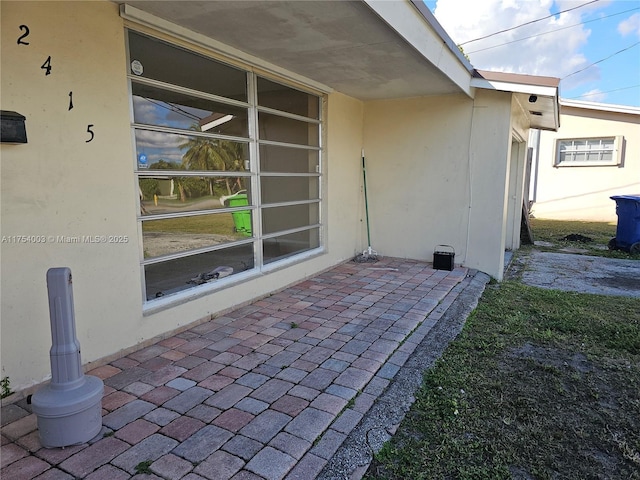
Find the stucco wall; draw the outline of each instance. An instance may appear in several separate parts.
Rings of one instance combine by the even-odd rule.
[[[130,125],[123,23],[116,4],[109,2],[2,2],[2,109],[17,111],[27,117],[27,145],[1,145],[1,233],[3,237],[32,236],[32,241],[3,241],[1,248],[2,342],[1,346],[2,376],[8,376],[14,389],[19,390],[40,382],[50,375],[49,352],[51,342],[45,273],[50,267],[69,266],[73,272],[77,337],[81,344],[83,363],[98,361],[216,313],[264,295],[349,258],[361,247],[362,233],[359,208],[346,208],[360,203],[360,156],[363,109],[361,102],[339,94],[329,95],[323,197],[330,199],[323,217],[328,224],[327,253],[185,303],[143,315],[139,260],[140,250],[136,218],[136,187],[133,173],[134,161]],[[66,243],[62,237],[117,236],[120,243]],[[17,45],[21,25],[29,26],[28,45]],[[51,60],[50,76],[41,67],[49,55]],[[87,129],[90,124],[95,136],[90,143]],[[69,110],[69,92],[73,92],[73,109]]]
[[[383,255],[431,261],[436,244],[450,244],[456,249],[456,264],[466,260],[466,237],[469,199],[468,176],[469,131],[472,101],[464,95],[441,96],[365,102],[365,150],[372,247]]]
[[[563,106],[561,110],[561,125],[558,132],[541,131],[537,175],[531,194],[534,199],[533,214],[538,218],[565,220],[600,221],[616,223],[615,203],[609,196],[625,194],[640,194],[640,115],[611,112]],[[615,136],[624,136],[625,142],[624,164],[620,166],[554,167],[554,159],[557,139],[581,138]]]
[[[475,99],[471,141],[471,157],[470,164],[472,183],[472,194],[468,260],[466,266],[486,272],[501,281],[503,275],[504,257],[509,184],[512,132],[512,126],[510,117],[511,107],[511,95],[503,92],[483,91],[477,90]]]
[[[2,336],[2,376],[9,376],[14,389],[41,380],[49,373],[49,349],[51,342],[45,273],[51,267],[70,267],[73,275],[77,334],[81,344],[83,361],[93,360],[121,348],[145,335],[137,331],[142,317],[134,187],[127,87],[125,76],[125,51],[123,31],[116,4],[103,2],[54,3],[44,2],[2,2],[2,109],[17,111],[26,117],[27,145],[1,145],[2,236],[33,235],[33,242],[5,241],[1,244]],[[66,243],[66,237],[89,236],[118,236],[124,243]],[[31,33],[24,39],[30,45],[17,45],[21,25],[26,25]],[[49,76],[41,66],[51,55],[51,70]],[[94,139],[89,144],[88,124],[93,124]],[[72,92],[73,109],[69,110],[69,92]]]
[[[365,148],[372,242],[373,248],[383,255],[431,260],[437,244],[452,244],[456,253],[455,261],[501,278],[502,274],[506,212],[507,180],[509,173],[511,95],[506,93],[478,91],[474,101],[463,95],[455,95],[365,102]]]

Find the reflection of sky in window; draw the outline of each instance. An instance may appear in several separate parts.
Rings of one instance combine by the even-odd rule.
[[[175,162],[181,165],[184,152],[178,147],[187,141],[189,137],[185,135],[168,134],[164,133],[144,130],[137,130],[135,134],[136,140],[137,155],[144,153],[147,157],[147,164],[151,165],[161,160],[168,162]]]
[[[164,126],[173,128],[188,129],[200,120],[209,116],[211,112],[195,108],[182,105],[174,105],[158,100],[134,96],[133,98],[134,118],[137,123]]]

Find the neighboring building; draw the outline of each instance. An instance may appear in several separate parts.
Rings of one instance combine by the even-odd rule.
[[[609,197],[617,195],[640,195],[640,108],[589,102],[560,100],[560,127],[557,131],[531,132],[531,143],[534,147],[530,199],[533,203],[531,209],[534,217],[546,219],[617,222],[616,203]]]
[[[387,2],[175,2],[169,1],[1,2],[2,109],[26,116],[27,144],[1,143],[2,376],[10,377],[13,389],[25,391],[48,378],[51,339],[45,275],[49,268],[67,266],[73,271],[77,335],[82,347],[82,359],[94,366],[349,260],[367,247],[361,151],[365,151],[372,246],[382,255],[431,261],[436,244],[453,245],[456,263],[502,278],[505,249],[518,249],[529,128],[554,129],[558,126],[558,79],[475,71],[420,0]]]

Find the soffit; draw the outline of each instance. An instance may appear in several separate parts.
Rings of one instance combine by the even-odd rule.
[[[545,130],[556,130],[560,127],[559,110],[560,110],[558,92],[560,79],[556,78],[476,70],[471,81],[473,87],[500,91],[511,92],[528,117],[531,128]]]
[[[133,0],[126,3],[137,9],[188,30],[204,36],[355,98],[364,100],[458,93],[463,91],[438,68],[408,43],[367,5],[360,1],[180,1]],[[424,35],[433,35],[426,26]]]

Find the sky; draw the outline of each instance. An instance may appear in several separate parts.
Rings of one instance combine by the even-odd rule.
[[[476,69],[556,77],[561,79],[559,96],[564,99],[640,107],[640,0],[423,0],[456,44],[460,45]],[[550,17],[537,22],[477,41],[472,40],[539,19]],[[557,14],[568,9],[573,10]]]

